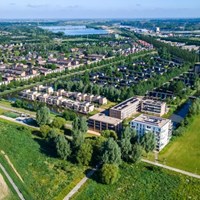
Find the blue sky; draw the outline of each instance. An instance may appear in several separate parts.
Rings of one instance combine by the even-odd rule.
[[[200,17],[200,0],[0,0],[0,18],[66,18],[156,18],[160,17],[161,18],[190,17]]]

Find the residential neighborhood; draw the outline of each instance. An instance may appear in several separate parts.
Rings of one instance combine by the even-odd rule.
[[[17,0],[12,2],[2,0],[0,8],[0,200],[188,200],[200,200],[200,194],[200,48],[200,21],[199,14],[200,4],[198,0],[188,1],[123,1],[94,1],[86,0],[82,1],[46,0],[41,1]]]

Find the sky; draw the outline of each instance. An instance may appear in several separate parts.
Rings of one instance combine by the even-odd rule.
[[[73,18],[135,18],[194,18],[200,17],[200,0],[0,0],[0,19],[27,18],[58,18],[62,19]]]

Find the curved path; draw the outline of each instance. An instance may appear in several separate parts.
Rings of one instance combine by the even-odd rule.
[[[70,200],[68,199],[72,198],[73,195],[78,192],[78,191],[86,182],[94,173],[99,167],[98,165],[97,167],[90,170],[87,174],[74,188],[65,196],[63,200]]]
[[[0,162],[0,167],[3,172],[12,186],[13,186],[14,189],[21,200],[25,200],[25,199],[20,191],[10,176],[7,172],[5,168],[3,167],[1,163]]]

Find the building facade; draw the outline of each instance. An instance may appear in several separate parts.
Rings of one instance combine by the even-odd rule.
[[[164,115],[167,111],[167,106],[165,102],[158,101],[147,99],[146,100],[142,100],[141,105],[141,112],[152,114],[154,114],[160,116]]]
[[[159,151],[163,149],[168,143],[170,140],[172,133],[172,122],[171,120],[153,116],[146,115],[142,114],[130,122],[130,127],[135,130],[139,137],[143,136],[145,134],[149,134],[147,133],[151,132],[155,134],[156,142],[156,150]]]
[[[126,118],[131,117],[131,115],[135,114],[139,111],[140,107],[140,103],[141,99],[139,98],[133,97],[131,98],[130,98],[123,102],[117,105],[112,108],[111,108],[109,113],[110,117],[117,118],[123,120]]]
[[[106,114],[100,113],[98,114],[97,114],[93,116],[91,116],[88,120],[88,127],[92,130],[100,132],[104,130],[113,130],[117,132],[119,132],[122,128],[122,120],[120,119],[110,117],[105,115]]]

